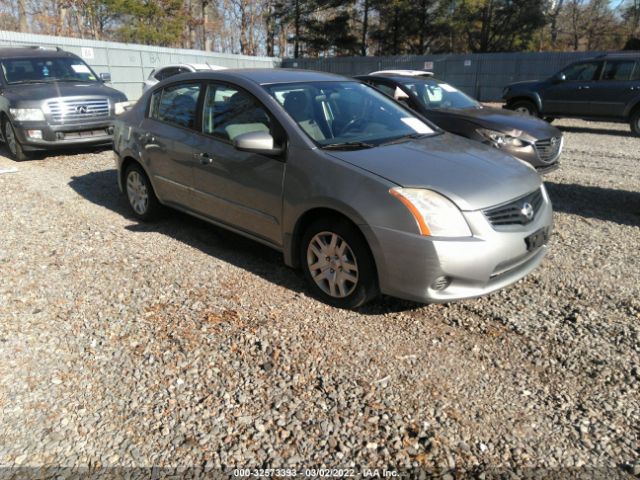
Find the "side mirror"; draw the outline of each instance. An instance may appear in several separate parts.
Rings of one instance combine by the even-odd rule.
[[[104,82],[111,82],[111,74],[107,72],[104,72],[99,74],[100,80],[102,80]]]
[[[260,131],[239,134],[233,141],[234,148],[241,151],[265,155],[277,155],[282,153],[283,149],[274,145],[274,139],[268,132]]]

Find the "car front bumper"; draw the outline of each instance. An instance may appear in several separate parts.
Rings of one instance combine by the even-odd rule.
[[[17,138],[25,150],[32,151],[87,145],[104,145],[112,143],[112,133],[113,135],[112,119],[105,119],[98,122],[88,122],[81,124],[66,125],[64,124],[51,124],[45,121],[31,122],[14,122],[13,124]],[[40,131],[43,138],[38,138],[28,135],[30,130]]]
[[[548,195],[544,192],[544,202],[532,222],[525,226],[516,225],[494,229],[481,211],[463,212],[474,236],[452,239],[422,236],[381,227],[362,227],[374,254],[382,293],[418,302],[437,303],[478,297],[511,285],[528,274],[538,266],[545,255],[553,223],[552,210]],[[542,245],[529,251],[525,239],[535,233],[543,231],[547,239]],[[444,278],[448,284],[444,289],[433,287]]]
[[[545,174],[551,172],[559,167],[559,159],[561,155],[563,146],[563,141],[559,148],[558,152],[548,159],[542,159],[540,154],[536,148],[534,143],[527,142],[525,146],[519,147],[506,146],[501,148],[503,152],[511,155],[530,164],[541,174]]]

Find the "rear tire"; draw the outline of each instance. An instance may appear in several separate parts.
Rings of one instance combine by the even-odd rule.
[[[533,102],[526,100],[521,100],[513,103],[514,104],[509,105],[509,109],[521,114],[525,115],[534,116],[540,116],[537,108]]]
[[[136,218],[145,222],[153,220],[159,216],[161,212],[161,205],[156,196],[151,183],[148,177],[141,166],[136,162],[127,167],[124,177],[124,188],[130,209]]]
[[[374,260],[366,241],[359,230],[344,218],[323,218],[315,221],[304,232],[300,245],[300,264],[313,295],[320,300],[335,307],[349,309],[360,307],[378,295],[377,277]]]
[[[636,136],[640,136],[640,109],[638,109],[631,115],[630,124],[631,130]]]
[[[14,128],[9,120],[5,118],[2,123],[3,135],[7,149],[11,158],[15,161],[21,161],[28,160],[30,156],[23,148],[18,139]]]

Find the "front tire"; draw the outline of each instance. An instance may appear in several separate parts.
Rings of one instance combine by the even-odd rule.
[[[377,276],[373,258],[365,239],[357,228],[345,219],[337,218],[323,218],[312,223],[303,234],[300,251],[300,262],[306,279],[314,296],[326,303],[339,308],[351,309],[359,307],[370,301],[378,295]]]
[[[11,123],[8,119],[5,119],[2,126],[3,130],[3,135],[5,140],[5,144],[9,153],[10,157],[15,161],[22,161],[30,159],[29,153],[25,152],[16,135],[15,130]]]
[[[631,130],[636,136],[640,136],[640,109],[637,109],[632,115],[630,120],[630,124]]]
[[[135,163],[126,168],[124,179],[124,187],[126,196],[131,210],[135,217],[142,221],[150,221],[158,217],[161,211],[161,206],[156,196],[150,181],[148,177],[141,166]]]
[[[509,109],[523,115],[534,116],[540,116],[537,108],[533,102],[526,100],[520,100],[522,101],[517,101],[510,105]]]

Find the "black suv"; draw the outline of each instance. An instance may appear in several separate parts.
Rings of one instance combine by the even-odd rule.
[[[640,53],[604,55],[572,63],[547,80],[514,83],[506,87],[503,93],[503,98],[506,102],[505,108],[527,114],[540,116],[548,120],[559,117],[573,117],[591,120],[622,122],[629,122],[632,130],[636,135],[640,135]]]
[[[97,75],[84,61],[74,54],[57,49],[53,50],[35,47],[0,48],[0,140],[5,142],[10,155],[17,161],[29,158],[29,152],[54,148],[81,145],[111,144],[113,129],[112,124],[115,114],[116,104],[127,100],[124,93],[106,86],[105,82],[110,80],[110,74]]]

